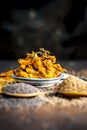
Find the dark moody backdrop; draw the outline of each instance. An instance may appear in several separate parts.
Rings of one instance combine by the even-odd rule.
[[[87,57],[87,4],[86,0],[36,0],[32,0],[32,2],[30,1],[27,2],[25,1],[17,3],[16,1],[11,1],[10,4],[8,2],[4,2],[0,4],[0,59],[10,59],[8,60],[16,59],[20,57],[24,57],[27,52],[31,52],[33,50],[37,51],[38,49],[42,47],[51,51],[51,53],[57,56],[57,58],[62,59],[86,59]]]

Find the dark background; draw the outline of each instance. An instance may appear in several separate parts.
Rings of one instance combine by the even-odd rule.
[[[13,1],[9,2],[3,1],[0,5],[0,60],[5,59],[11,60],[16,59],[20,57],[24,57],[27,52],[31,52],[32,50],[37,51],[42,47],[51,51],[52,54],[57,56],[58,59],[86,59],[87,57],[87,4],[86,0],[33,0],[28,2],[24,1],[19,2]]]

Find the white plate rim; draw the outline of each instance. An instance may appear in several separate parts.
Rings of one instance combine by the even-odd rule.
[[[53,78],[30,78],[18,77],[13,74],[12,73],[12,78],[19,80],[30,81],[35,81],[36,82],[41,81],[39,82],[52,81],[59,80],[63,79],[64,75],[64,73],[61,73],[59,77]]]

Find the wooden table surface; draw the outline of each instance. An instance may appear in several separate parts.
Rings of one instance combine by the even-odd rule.
[[[75,97],[69,98],[58,95],[50,95],[48,99],[46,97],[44,102],[43,98],[39,97],[39,96],[32,99],[33,98],[27,99],[21,99],[15,98],[17,99],[6,97],[2,97],[2,95],[0,95],[0,130],[43,130],[75,130],[80,129],[87,130],[87,98],[85,97],[73,98]],[[77,61],[74,60],[70,61],[58,61],[61,65],[70,71],[74,74],[76,73],[77,75],[79,74],[87,77],[87,60],[81,60]],[[8,69],[13,69],[17,67],[18,65],[16,61],[0,61],[0,72],[4,72],[10,70]],[[2,105],[6,103],[7,101],[8,103],[8,105]],[[17,101],[16,103],[14,102]],[[22,101],[22,105],[21,103]]]

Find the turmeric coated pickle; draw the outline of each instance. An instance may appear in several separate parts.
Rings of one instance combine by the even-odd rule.
[[[40,50],[41,51],[37,52],[32,51],[31,53],[27,53],[25,58],[23,59],[18,59],[19,66],[15,71],[14,69],[14,74],[19,77],[32,78],[54,78],[59,76],[60,74],[60,72],[66,72],[66,69],[62,68],[63,67],[59,64],[56,64],[56,57],[51,55],[49,51],[44,49],[45,48],[40,48]]]

